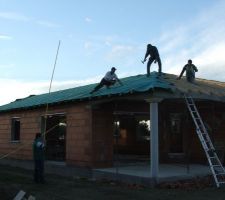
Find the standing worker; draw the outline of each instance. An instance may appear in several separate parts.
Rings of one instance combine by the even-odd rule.
[[[44,176],[44,148],[45,146],[42,138],[41,133],[37,133],[33,143],[33,150],[34,168],[34,181],[37,183],[45,183]]]
[[[148,43],[146,52],[143,62],[142,60],[143,65],[146,60],[148,56],[150,56],[147,64],[147,76],[150,76],[150,67],[153,61],[154,61],[155,64],[157,61],[158,65],[158,71],[160,76],[161,74],[161,67],[162,69],[161,65],[162,66],[160,57],[158,51],[158,50],[154,45],[153,47],[150,43],[149,45]]]
[[[189,58],[188,62],[183,68],[178,78],[177,78],[178,80],[181,79],[182,76],[185,71],[186,71],[186,80],[189,82],[193,83],[195,79],[195,72],[199,71],[198,70],[197,68],[193,63],[192,65],[192,60],[190,59]]]
[[[116,82],[117,81],[121,84],[119,85],[123,85],[121,81],[120,81],[115,73],[116,69],[115,67],[112,67],[110,72],[109,70],[102,79],[100,83],[90,92],[91,94],[97,91],[105,85],[108,89],[112,84],[113,86]]]

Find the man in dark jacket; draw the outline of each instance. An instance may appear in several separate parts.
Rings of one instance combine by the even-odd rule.
[[[147,64],[147,76],[150,76],[150,67],[153,61],[156,63],[157,61],[158,65],[158,71],[160,76],[161,74],[161,67],[162,69],[161,65],[162,66],[160,57],[158,51],[158,50],[154,45],[153,47],[150,43],[149,45],[148,43],[147,48],[144,59],[142,62],[143,63],[145,62],[148,56],[150,56]]]
[[[33,150],[34,168],[34,181],[37,183],[43,183],[45,182],[44,177],[44,148],[45,146],[42,138],[41,133],[37,133],[33,143]]]
[[[179,77],[177,78],[178,80],[181,79],[182,76],[185,71],[186,71],[186,80],[189,82],[193,83],[195,79],[195,72],[199,71],[198,70],[197,68],[193,63],[192,65],[192,60],[190,60],[192,59],[188,60],[188,62],[183,68],[181,72]]]

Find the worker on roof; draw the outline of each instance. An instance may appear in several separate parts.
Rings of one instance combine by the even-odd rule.
[[[186,80],[189,82],[193,83],[195,79],[195,72],[199,71],[198,70],[197,68],[193,63],[192,65],[192,60],[190,59],[189,58],[188,62],[183,68],[178,78],[177,78],[178,80],[181,79],[182,76],[185,71],[186,71]]]
[[[97,86],[90,92],[91,94],[97,91],[105,85],[108,89],[112,84],[113,86],[116,82],[117,81],[121,84],[119,85],[123,85],[124,84],[120,81],[115,72],[117,70],[115,69],[117,68],[113,67],[112,66],[111,71],[108,71]]]
[[[150,43],[149,45],[148,43],[147,48],[144,59],[143,62],[142,60],[143,65],[146,60],[148,56],[150,56],[147,64],[147,76],[150,76],[150,67],[153,61],[154,61],[155,64],[157,61],[158,65],[158,71],[160,76],[161,74],[161,70],[162,66],[160,57],[158,51],[158,50],[154,45],[153,47]]]

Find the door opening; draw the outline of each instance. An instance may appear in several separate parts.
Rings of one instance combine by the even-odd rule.
[[[66,150],[66,116],[63,114],[55,114],[51,115],[47,115],[46,117],[42,116],[41,123],[41,131],[43,135],[45,131],[45,125],[46,127],[46,132],[45,136],[46,144],[46,160],[60,161],[64,161],[65,160]]]
[[[119,113],[115,113],[114,116],[114,163],[118,163],[121,165],[125,165],[137,163],[144,163],[149,162],[149,158],[150,150],[149,146],[150,144],[150,126],[149,113],[139,112],[141,113],[135,112],[121,112]]]

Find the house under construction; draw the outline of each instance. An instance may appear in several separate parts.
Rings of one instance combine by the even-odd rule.
[[[45,135],[46,145],[46,160],[61,162],[71,166],[88,167],[92,169],[99,168],[113,168],[118,162],[122,166],[133,163],[150,163],[150,177],[158,179],[159,165],[164,164],[188,163],[207,164],[207,157],[196,133],[196,127],[185,101],[184,95],[191,96],[194,101],[200,115],[219,157],[224,166],[225,126],[225,83],[216,81],[201,79],[196,79],[195,83],[189,83],[185,79],[177,80],[175,75],[169,74],[163,74],[160,78],[156,72],[152,72],[150,77],[143,75],[132,76],[121,79],[123,86],[115,85],[109,89],[103,88],[91,95],[90,91],[96,86],[94,84],[53,92],[49,94],[35,95],[9,103],[0,107],[0,154],[8,159],[27,160],[32,160],[32,143],[36,133],[40,132]]]

